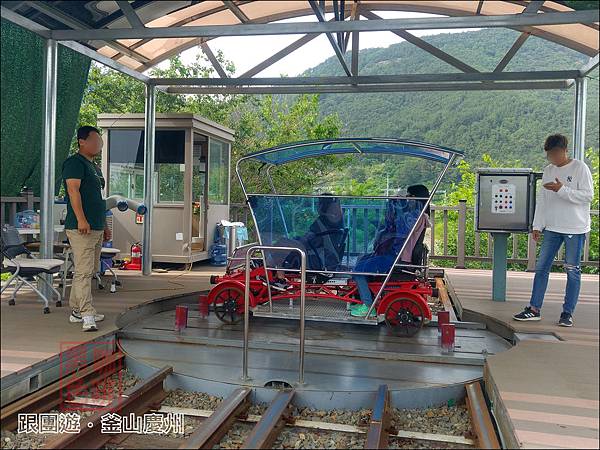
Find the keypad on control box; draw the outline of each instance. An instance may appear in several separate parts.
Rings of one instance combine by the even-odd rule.
[[[515,186],[512,184],[494,184],[492,187],[492,196],[493,196],[491,205],[492,213],[500,214],[507,213],[514,213],[515,197]]]

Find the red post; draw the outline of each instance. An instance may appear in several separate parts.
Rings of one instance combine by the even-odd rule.
[[[209,310],[208,295],[200,295],[199,298],[199,317],[203,319],[207,318],[209,314]]]
[[[438,331],[439,329],[440,333],[442,329],[442,325],[447,324],[450,322],[450,315],[449,311],[439,311],[437,314]]]
[[[180,331],[187,327],[188,310],[188,306],[184,305],[176,305],[175,323],[175,327],[176,331]]]
[[[444,352],[453,352],[455,345],[455,324],[443,324],[442,327],[442,336],[441,334],[442,350]]]

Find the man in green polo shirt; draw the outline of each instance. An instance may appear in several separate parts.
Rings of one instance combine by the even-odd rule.
[[[83,323],[83,331],[97,331],[96,322],[103,320],[105,315],[97,314],[92,304],[91,284],[93,276],[98,271],[102,241],[110,239],[109,231],[106,227],[106,205],[102,195],[105,183],[101,170],[92,159],[102,151],[103,142],[98,130],[91,126],[83,126],[77,130],[77,136],[79,151],[65,160],[62,172],[67,197],[67,213],[65,221],[65,229],[72,250],[75,269],[69,302],[71,308],[70,323]]]

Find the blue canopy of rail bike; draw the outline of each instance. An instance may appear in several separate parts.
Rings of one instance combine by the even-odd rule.
[[[464,155],[463,151],[453,149],[433,144],[410,140],[386,138],[340,138],[336,139],[316,140],[292,143],[266,149],[245,156],[239,161],[253,159],[267,164],[280,165],[306,158],[324,156],[336,154],[387,154],[411,156],[448,164],[453,155],[460,157]]]

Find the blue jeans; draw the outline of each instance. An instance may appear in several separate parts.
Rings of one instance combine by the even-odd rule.
[[[354,270],[358,272],[377,273],[387,274],[394,262],[394,256],[388,255],[381,255],[367,254],[360,258],[356,265]],[[368,278],[364,275],[354,275],[353,278],[356,282],[361,301],[366,305],[369,306],[373,303],[373,297],[368,285]]]
[[[545,230],[543,233],[543,240],[539,257],[537,261],[530,305],[539,311],[542,306],[548,282],[550,270],[554,259],[564,241],[565,247],[565,263],[564,267],[567,274],[567,282],[563,307],[563,313],[573,314],[577,303],[580,290],[581,280],[580,261],[585,239],[585,234],[577,234],[569,235]]]
[[[372,305],[373,299],[372,294],[369,288],[367,276],[363,275],[354,275],[353,277],[356,283],[359,292],[360,298],[365,305],[368,306]]]

